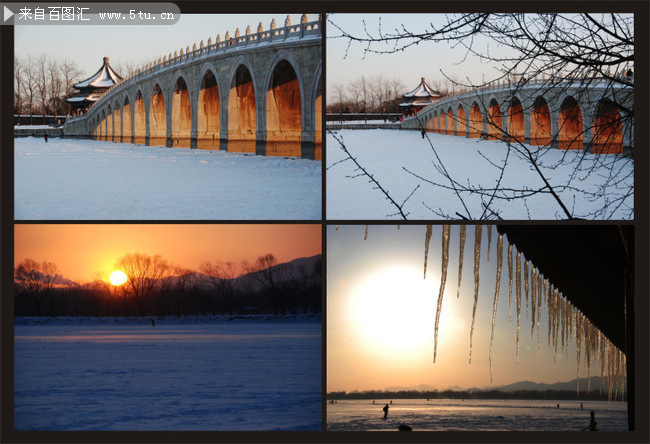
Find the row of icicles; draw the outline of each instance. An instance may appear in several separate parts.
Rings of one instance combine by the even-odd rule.
[[[601,393],[604,376],[607,375],[608,400],[623,398],[626,374],[626,355],[612,344],[610,340],[586,318],[582,312],[572,305],[554,285],[540,273],[538,269],[518,251],[513,255],[514,245],[507,243],[507,261],[509,280],[509,319],[512,319],[512,300],[514,287],[516,318],[516,354],[518,362],[519,354],[520,322],[522,307],[522,292],[524,293],[526,317],[531,316],[531,339],[536,333],[538,349],[540,345],[540,323],[542,306],[546,307],[548,315],[548,331],[547,344],[554,347],[554,362],[563,351],[568,360],[569,341],[575,339],[577,367],[576,374],[578,395],[580,390],[579,377],[582,354],[587,372],[587,392],[590,392],[591,364],[596,358],[600,360]],[[443,225],[442,240],[442,263],[440,287],[438,296],[434,330],[434,363],[437,353],[438,327],[447,275],[449,257],[450,225]],[[474,263],[474,301],[470,334],[469,363],[472,356],[472,343],[479,289],[479,268],[481,251],[482,225],[475,225]],[[503,257],[503,236],[499,233],[497,243],[497,263],[496,280],[492,316],[492,326],[489,355],[490,378],[492,383],[492,347],[494,340],[494,329],[499,296]],[[460,224],[458,287],[457,297],[459,297],[462,277],[463,257],[467,226]],[[426,278],[429,245],[432,234],[432,225],[427,225],[424,246],[424,278]],[[492,226],[487,224],[487,253],[489,258],[492,236]],[[365,225],[364,240],[368,238],[368,225]]]

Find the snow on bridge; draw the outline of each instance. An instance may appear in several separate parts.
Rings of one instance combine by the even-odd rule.
[[[548,78],[538,78],[516,83],[497,83],[447,96],[424,108],[416,115],[404,119],[401,127],[466,137],[516,141],[533,145],[544,145],[562,149],[579,149],[594,153],[619,153],[631,150],[633,142],[633,89],[631,76],[615,78],[590,77],[566,79]]]
[[[277,27],[274,19],[265,31],[261,22],[254,34],[249,26],[243,35],[237,28],[234,37],[227,32],[223,41],[219,34],[213,43],[212,38],[163,57],[156,63],[150,63],[108,90],[105,96],[93,105],[86,115],[66,122],[64,135],[117,142],[176,147],[206,148],[268,155],[299,156],[318,160],[322,156],[322,34],[320,21],[308,22],[304,13],[299,23],[292,26],[290,16],[286,17],[284,27]]]

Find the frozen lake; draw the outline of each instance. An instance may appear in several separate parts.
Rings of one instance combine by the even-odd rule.
[[[388,418],[384,419],[382,409],[390,400],[377,400],[374,405],[372,400],[340,400],[335,404],[327,404],[327,431],[396,431],[401,424],[409,425],[416,431],[579,431],[590,424],[590,411],[594,410],[598,431],[627,431],[627,404],[623,402],[591,401],[583,401],[584,410],[580,410],[580,402],[572,401],[534,400],[460,400],[438,399],[428,401],[424,400],[393,400],[393,404],[389,406]],[[555,406],[560,403],[560,410]]]
[[[408,219],[440,219],[443,213],[445,218],[460,219],[458,213],[472,219],[496,218],[491,213],[483,214],[484,204],[488,204],[501,218],[519,220],[528,219],[539,220],[568,219],[551,194],[530,194],[515,200],[494,199],[474,193],[461,192],[465,207],[453,190],[432,185],[407,172],[405,168],[424,179],[447,187],[451,184],[436,167],[438,162],[427,140],[422,138],[419,131],[380,129],[361,130],[349,129],[335,132],[336,137],[341,138],[353,157],[386,189],[394,200],[400,204],[420,185],[403,207]],[[537,163],[573,217],[598,220],[607,219],[632,219],[634,207],[633,181],[634,167],[632,159],[614,155],[596,155],[564,150],[530,147],[537,158]],[[507,144],[501,141],[472,139],[434,133],[426,133],[449,174],[459,186],[489,189],[495,188],[501,174],[500,166],[508,158],[499,187],[506,190],[537,190],[545,187],[544,183],[528,161],[512,151],[508,154]],[[327,219],[401,219],[396,209],[366,176],[361,177],[350,160],[342,161],[346,157],[333,135],[327,132]]]
[[[16,430],[274,430],[321,430],[322,407],[321,320],[227,321],[198,323],[157,322],[154,328],[148,320],[143,324],[107,322],[15,326],[15,426]]]
[[[50,138],[47,143],[40,137],[15,138],[15,219],[51,219],[96,220],[120,219],[139,220],[162,219],[180,220],[193,219],[240,220],[308,220],[321,219],[321,202],[322,162],[298,158],[257,156],[250,154],[182,148],[169,148],[88,140]]]

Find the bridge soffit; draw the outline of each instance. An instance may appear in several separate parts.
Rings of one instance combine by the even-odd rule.
[[[179,79],[183,79],[189,94],[190,100],[190,106],[193,111],[197,102],[198,96],[198,89],[194,88],[195,82],[190,82],[191,75],[189,76],[181,67],[173,72],[171,79],[173,79],[168,88],[168,95],[172,101],[173,99],[177,84]],[[194,72],[198,72],[198,68],[194,68],[197,70]],[[171,100],[170,102],[170,108],[171,106]]]
[[[201,89],[201,85],[204,79],[208,72],[212,73],[217,85],[217,89],[219,96],[220,103],[223,103],[223,98],[224,90],[222,87],[223,82],[219,75],[217,70],[214,64],[210,61],[206,61],[198,67],[199,76],[196,77],[194,84],[194,89],[196,97],[196,104],[198,101],[199,93]]]
[[[296,75],[298,81],[301,101],[302,129],[305,130],[305,117],[307,114],[306,104],[312,101],[306,101],[304,81],[300,64],[291,53],[285,49],[281,49],[275,56],[269,65],[266,71],[264,84],[265,88],[260,98],[265,111],[267,107],[267,96],[272,87],[273,74],[279,63],[283,61],[288,62]],[[266,112],[264,112],[264,116],[266,116]]]

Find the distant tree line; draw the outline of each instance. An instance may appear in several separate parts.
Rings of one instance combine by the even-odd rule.
[[[114,286],[98,273],[92,282],[81,284],[66,279],[58,273],[58,268],[54,263],[46,261],[42,262],[26,259],[15,267],[14,284],[14,303],[16,316],[158,316],[320,313],[322,308],[321,279],[322,261],[320,257],[301,266],[288,263],[279,264],[276,257],[271,254],[262,255],[253,263],[243,262],[239,264],[221,261],[205,262],[196,270],[175,266],[160,256],[133,253],[125,255],[116,264],[116,268],[127,273],[128,279],[122,286]]]
[[[67,59],[56,59],[43,54],[39,56],[14,57],[14,114],[32,116],[30,123],[40,123],[38,120],[34,121],[34,116],[43,116],[43,123],[46,115],[65,115],[68,111],[67,98],[74,94],[75,90],[72,86],[79,78],[81,71],[76,63]]]
[[[608,395],[607,388],[603,387],[602,392],[599,388],[593,389],[589,392],[581,390],[579,393],[575,390],[518,390],[512,391],[490,390],[480,390],[464,391],[448,390],[440,391],[436,390],[430,391],[417,391],[413,390],[407,391],[355,391],[348,393],[344,391],[336,392],[331,392],[327,394],[327,400],[358,400],[381,399],[519,399],[564,400],[608,400]]]
[[[396,113],[401,112],[399,104],[404,101],[403,95],[416,86],[405,87],[401,81],[395,78],[389,79],[381,76],[371,77],[362,76],[346,84],[340,82],[331,86],[331,91],[326,110],[329,114],[352,113]],[[451,93],[457,88],[455,81],[456,77],[452,76],[438,80],[426,81],[430,87],[444,95]]]

